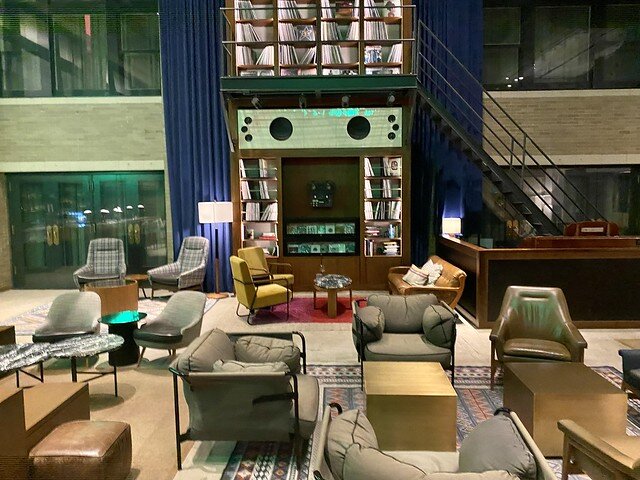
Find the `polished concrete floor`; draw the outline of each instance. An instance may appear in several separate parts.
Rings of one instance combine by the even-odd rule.
[[[119,374],[120,398],[113,397],[113,382],[111,377],[104,377],[90,383],[92,418],[126,421],[132,425],[133,445],[133,471],[130,478],[168,480],[173,478],[176,472],[173,438],[173,421],[172,384],[167,367],[170,362],[166,351],[148,350],[140,368],[130,367],[122,368]],[[356,356],[351,337],[350,324],[275,324],[258,327],[249,326],[235,315],[235,298],[227,298],[218,302],[205,316],[202,331],[217,327],[230,331],[246,331],[255,332],[265,331],[300,330],[307,339],[308,363],[356,363]],[[608,365],[620,369],[621,363],[617,351],[625,346],[617,340],[640,339],[640,329],[610,330],[595,329],[581,331],[590,345],[585,354],[585,363],[594,366]],[[456,365],[490,365],[488,331],[477,329],[464,322],[458,329],[456,352]],[[4,321],[42,304],[51,302],[62,290],[12,290],[0,293],[0,321]],[[47,381],[70,381],[68,366],[59,361],[47,363],[45,373]],[[11,377],[0,381],[0,387],[10,387],[15,380]],[[106,358],[101,357],[96,361],[99,366],[106,366]],[[181,416],[186,422],[186,408],[183,402]],[[29,337],[20,337],[18,341],[29,341]],[[358,296],[367,292],[353,292]],[[184,455],[189,447],[185,444]]]

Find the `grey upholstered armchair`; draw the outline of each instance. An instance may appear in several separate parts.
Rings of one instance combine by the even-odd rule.
[[[352,329],[354,344],[357,350],[362,372],[364,361],[388,361],[439,362],[444,369],[451,371],[453,384],[455,377],[455,350],[457,314],[445,303],[432,294],[422,294],[407,296],[399,296],[384,294],[374,294],[367,297],[367,307],[360,307],[357,302],[353,302],[353,318]]]
[[[206,300],[205,293],[190,291],[182,291],[175,294],[170,298],[162,312],[155,318],[147,322],[134,332],[134,340],[142,349],[138,361],[139,365],[147,348],[168,350],[172,354],[176,349],[186,347],[200,335]]]
[[[175,360],[170,368],[173,374],[176,427],[177,463],[181,470],[181,442],[187,440],[262,441],[292,441],[296,458],[300,462],[303,450],[303,441],[309,439],[314,430],[318,413],[319,388],[317,379],[306,374],[306,356],[304,338],[300,333],[262,333],[258,336],[243,334],[227,334],[218,328],[202,334]],[[178,387],[178,377],[183,380],[184,394],[189,410],[189,425],[185,433],[180,433]],[[293,343],[293,335],[298,335],[302,342],[300,348]]]
[[[49,310],[45,323],[37,328],[33,335],[33,342],[53,342],[76,336],[99,333],[99,320],[101,316],[101,299],[95,292],[70,292],[62,294],[55,298]]]
[[[191,236],[184,239],[181,246],[178,258],[175,262],[162,266],[154,268],[148,271],[149,279],[152,289],[151,299],[154,297],[154,290],[159,289],[174,291],[186,289],[198,289],[202,290],[206,271],[206,267],[209,255],[209,240],[203,237]]]
[[[623,377],[621,388],[625,391],[630,391],[633,396],[640,399],[640,350],[636,349],[623,349],[618,352],[622,359]]]
[[[87,261],[85,265],[74,272],[73,276],[76,286],[81,289],[84,284],[94,281],[108,279],[123,279],[126,274],[126,268],[124,248],[122,240],[115,238],[99,238],[90,241],[88,249]]]

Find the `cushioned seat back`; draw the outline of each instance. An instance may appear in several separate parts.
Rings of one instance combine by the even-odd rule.
[[[226,333],[219,329],[214,329],[203,334],[192,342],[179,356],[174,363],[175,368],[182,373],[201,372],[211,372],[213,369],[213,364],[218,360],[235,360],[234,346],[232,341],[228,337]]]
[[[206,295],[200,292],[190,291],[182,291],[174,294],[169,300],[160,315],[153,320],[153,323],[161,322],[177,328],[178,329],[190,325],[203,317],[206,300]]]
[[[118,275],[120,272],[120,266],[125,263],[124,256],[124,248],[122,240],[114,238],[99,238],[90,241],[88,250],[87,265],[91,266],[96,274],[111,274]]]
[[[447,262],[435,255],[432,255],[429,259],[438,264],[443,265],[443,270],[440,276],[435,283],[436,286],[456,287],[460,287],[464,278],[466,278],[466,273],[454,265]]]
[[[87,331],[91,331],[99,320],[101,315],[101,300],[96,292],[71,292],[62,294],[55,298],[51,306],[47,315],[46,323],[50,329],[55,329],[56,333]]]
[[[422,321],[424,312],[429,305],[434,305],[438,303],[436,296],[432,294],[406,296],[393,296],[385,294],[375,294],[369,296],[367,300],[368,305],[376,306],[381,309],[384,315],[385,325],[385,332],[396,333],[422,333]]]
[[[241,259],[245,260],[252,275],[265,274],[269,274],[269,268],[262,247],[246,247],[238,250],[238,255]]]
[[[246,261],[236,256],[230,256],[230,262],[236,296],[239,303],[247,307],[251,306],[256,293],[252,278]]]
[[[512,286],[507,289],[500,315],[506,315],[509,320],[509,338],[535,338],[561,342],[564,330],[564,325],[570,317],[563,292],[558,288],[534,287],[522,287]]]
[[[203,237],[191,236],[193,237],[187,237],[183,240],[177,262],[180,264],[180,273],[196,268],[207,261],[209,249],[209,243],[207,239]]]

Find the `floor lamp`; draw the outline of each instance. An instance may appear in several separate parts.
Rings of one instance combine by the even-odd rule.
[[[214,263],[215,285],[215,292],[207,295],[210,298],[218,299],[228,297],[229,293],[221,293],[219,287],[220,270],[219,263],[219,247],[218,224],[223,223],[229,223],[233,222],[233,206],[232,202],[198,202],[198,209],[199,223],[213,225],[214,237]]]

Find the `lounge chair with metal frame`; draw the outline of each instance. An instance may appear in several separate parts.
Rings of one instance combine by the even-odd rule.
[[[263,247],[246,247],[238,250],[238,256],[247,262],[253,280],[255,284],[274,283],[279,284],[291,290],[293,299],[293,294],[294,276],[292,270],[292,265],[288,263],[272,262],[267,262],[264,252]]]
[[[216,328],[198,337],[172,364],[175,420],[177,459],[178,470],[182,468],[181,442],[186,441],[292,441],[298,465],[303,457],[303,444],[313,433],[317,419],[319,390],[317,378],[306,374],[306,341],[300,332],[272,333],[262,333],[258,336],[248,333],[226,333]],[[179,377],[183,383],[183,391],[189,411],[189,426],[183,434],[180,422],[178,382]],[[257,346],[255,358],[246,358],[250,349],[247,345]],[[300,338],[299,346],[294,343],[294,335]],[[242,355],[238,345],[245,346]],[[247,363],[239,362],[243,358]]]
[[[236,296],[238,303],[236,310],[236,315],[241,316],[239,312],[240,304],[248,309],[247,322],[251,325],[250,318],[256,309],[264,308],[286,303],[287,307],[287,319],[289,315],[289,305],[291,297],[291,290],[281,285],[275,283],[257,284],[254,281],[250,273],[249,267],[246,261],[236,256],[231,256],[230,261]]]

